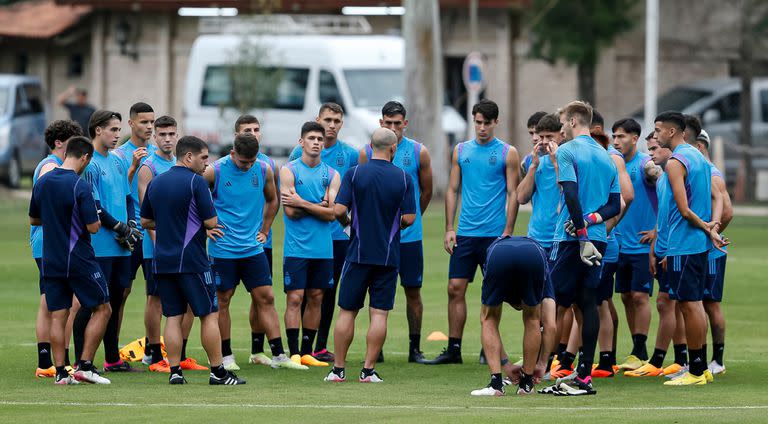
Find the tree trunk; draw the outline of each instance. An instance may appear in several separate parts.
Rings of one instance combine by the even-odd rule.
[[[447,139],[442,129],[442,119],[444,88],[442,45],[441,47],[439,6],[437,0],[403,0],[406,12],[403,18],[403,33],[405,41],[405,99],[409,124],[407,130],[408,136],[420,141],[428,148],[431,157],[434,180],[434,190],[436,194],[443,194],[447,185],[449,170],[447,159]]]
[[[579,64],[577,67],[578,91],[579,100],[589,102],[594,108],[595,104],[595,80],[596,66],[593,64]]]
[[[743,0],[740,47],[740,75],[741,85],[740,108],[740,145],[744,150],[741,155],[741,165],[738,169],[735,198],[739,201],[752,201],[755,195],[754,178],[754,172],[750,155],[750,150],[752,142],[752,90],[753,68],[753,41],[751,17],[752,11],[752,0]]]

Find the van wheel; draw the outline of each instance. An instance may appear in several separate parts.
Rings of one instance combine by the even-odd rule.
[[[8,172],[6,180],[6,183],[9,188],[16,189],[20,187],[21,181],[21,164],[18,157],[18,153],[14,153],[11,158],[8,164]]]

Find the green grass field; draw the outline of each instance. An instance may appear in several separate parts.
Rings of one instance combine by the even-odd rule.
[[[724,307],[728,326],[725,359],[728,373],[705,387],[675,388],[661,386],[661,379],[630,379],[622,376],[596,382],[597,396],[575,398],[556,398],[537,395],[528,397],[472,398],[469,392],[488,383],[488,369],[476,363],[480,344],[479,310],[480,283],[472,284],[468,293],[469,315],[463,344],[465,364],[433,367],[407,363],[407,326],[402,291],[398,292],[397,302],[389,323],[389,334],[384,350],[387,360],[377,368],[386,383],[377,385],[361,384],[351,380],[340,385],[322,382],[328,368],[314,368],[304,372],[271,369],[247,364],[250,345],[247,318],[247,298],[240,289],[233,301],[233,347],[247,385],[239,387],[208,387],[206,372],[187,372],[188,386],[170,388],[166,374],[107,375],[113,379],[110,386],[55,387],[50,379],[34,380],[33,373],[36,363],[34,322],[38,301],[37,270],[30,256],[25,200],[0,199],[0,276],[0,357],[3,366],[0,414],[5,422],[40,422],[43,416],[67,422],[83,421],[104,422],[234,422],[263,420],[267,422],[488,422],[493,421],[556,422],[567,416],[590,422],[767,422],[768,405],[768,331],[765,318],[766,300],[762,289],[768,270],[768,218],[736,218],[727,233],[733,243],[728,262]],[[442,206],[435,203],[425,219],[424,337],[436,329],[447,333],[446,289],[448,258],[442,247]],[[125,313],[121,341],[127,342],[143,335],[144,282],[137,279]],[[506,307],[502,331],[506,347],[513,357],[520,356],[522,328],[518,312]],[[358,360],[362,359],[367,318],[363,312],[360,317],[348,364],[349,376],[356,376]],[[275,252],[276,264],[275,281],[278,310],[281,315],[284,305],[279,244]],[[195,325],[188,352],[205,364],[205,355],[199,343],[199,326]],[[631,339],[622,319],[619,336],[619,355],[628,354]],[[422,341],[422,348],[429,357],[437,355],[445,343]],[[516,232],[524,233],[528,215],[522,215]],[[655,313],[648,349],[652,349],[656,326]],[[282,227],[277,223],[275,240],[282,240]]]

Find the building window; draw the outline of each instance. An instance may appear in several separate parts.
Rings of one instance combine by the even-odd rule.
[[[82,77],[83,73],[84,63],[84,56],[80,53],[75,53],[70,55],[68,61],[67,74],[68,78],[78,78]]]
[[[25,53],[19,53],[16,58],[16,64],[14,72],[17,74],[27,74],[28,70],[29,62],[29,56]]]

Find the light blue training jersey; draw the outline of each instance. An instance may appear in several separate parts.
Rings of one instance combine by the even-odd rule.
[[[284,215],[285,234],[284,245],[284,257],[290,257],[314,259],[333,259],[332,229],[331,222],[321,220],[314,216],[308,214],[295,220]],[[312,203],[321,203],[336,172],[333,168],[322,162],[314,167],[307,166],[300,158],[283,165],[291,171],[294,177],[294,184],[296,192],[302,199]]]
[[[676,160],[683,164],[686,170],[685,185],[689,209],[707,223],[711,218],[711,171],[710,164],[696,148],[686,143],[682,143],[674,149],[671,160]],[[669,232],[667,256],[691,255],[706,252],[711,248],[711,243],[707,234],[702,230],[691,225],[687,220],[683,218],[674,200],[674,195],[671,191],[669,213]]]
[[[717,259],[721,257],[726,255],[727,253],[723,252],[713,246],[710,249],[708,255],[708,259]],[[714,164],[710,162],[711,176],[713,177],[717,177],[723,180],[723,183],[725,183],[724,175],[722,173]],[[723,246],[723,250],[727,250],[727,246]]]
[[[531,197],[532,211],[528,227],[528,237],[533,239],[546,249],[551,248],[553,242],[558,213],[558,203],[561,195],[554,166],[548,154],[539,155],[539,164],[535,171],[533,193]],[[531,166],[533,152],[525,157],[522,164],[523,170],[526,174]]]
[[[214,205],[218,215],[218,222],[222,227],[223,237],[208,242],[208,252],[210,257],[229,259],[245,258],[259,254],[263,252],[263,245],[257,239],[257,235],[263,223],[263,213],[265,205],[264,186],[267,175],[267,164],[258,159],[248,171],[242,171],[231,159],[229,155],[214,162],[215,181],[212,194]]]
[[[148,155],[142,158],[132,180],[130,181],[131,197],[134,205],[135,217],[136,222],[140,223],[140,209],[138,191],[138,171],[143,163],[157,151],[157,146],[149,142],[146,147]],[[133,160],[133,154],[139,148],[129,140],[112,151],[123,161],[123,164],[126,174]]]
[[[42,258],[43,248],[43,235],[42,226],[33,226],[30,227],[30,244],[33,258],[38,259]],[[32,179],[33,188],[37,181],[42,168],[47,164],[54,163],[57,167],[62,165],[62,161],[56,156],[50,153],[48,156],[39,162],[34,171]]]
[[[559,173],[558,182],[574,182],[578,184],[578,198],[584,214],[592,213],[607,203],[609,195],[613,193],[621,194],[618,179],[618,172],[606,149],[589,136],[581,135],[561,145],[557,151],[557,162]],[[570,219],[570,214],[561,195],[562,200],[556,228],[555,241],[576,241],[577,239],[565,233],[565,222]],[[601,223],[587,227],[588,238],[592,241],[607,242],[605,224]]]
[[[626,162],[626,169],[632,183],[635,195],[633,201],[629,206],[622,219],[616,227],[621,235],[619,242],[620,252],[624,254],[648,254],[650,244],[642,244],[638,241],[642,238],[639,232],[652,230],[655,226],[656,222],[657,197],[655,187],[646,181],[644,167],[651,159],[649,155],[638,151],[631,160]]]
[[[168,171],[175,165],[176,161],[175,157],[172,157],[171,160],[167,160],[161,156],[156,151],[142,163],[141,167],[148,167],[152,174],[153,178]],[[154,256],[154,243],[146,230],[144,236],[142,243],[143,259],[152,259]],[[138,171],[136,177],[138,179]]]
[[[457,235],[473,237],[498,237],[503,233],[506,223],[506,157],[510,146],[497,138],[483,144],[479,143],[474,139],[460,143],[457,147],[457,159],[461,174],[461,207]]]
[[[670,206],[673,201],[667,175],[666,173],[662,173],[657,181],[656,188],[658,201],[657,222],[657,235],[654,248],[655,257],[662,258],[666,256],[669,234],[669,210]]]
[[[342,141],[337,139],[333,146],[325,148],[321,151],[321,161],[334,169],[338,172],[341,179],[350,168],[357,165],[359,160],[359,155],[357,150]],[[332,237],[334,241],[339,240],[349,240],[349,236],[343,231],[343,227],[336,220],[331,223],[333,228]],[[302,152],[301,146],[297,145],[290,154],[288,160],[291,161],[301,158]]]
[[[617,237],[619,233],[617,227],[614,227],[612,231],[607,236],[607,244],[605,253],[603,256],[603,263],[616,263],[619,259],[619,242]],[[609,144],[607,151],[610,156],[618,156],[623,161],[624,157],[613,145]]]
[[[122,159],[112,152],[108,152],[106,156],[94,150],[93,157],[84,174],[85,179],[92,185],[94,199],[100,202],[101,208],[106,211],[118,221],[126,222],[128,218],[126,198],[131,192],[127,177],[127,171],[124,167],[124,163]],[[109,257],[130,256],[131,252],[126,248],[120,246],[115,239],[115,233],[111,230],[102,225],[98,232],[90,237],[96,257]]]
[[[269,166],[272,170],[273,174],[277,180],[276,188],[276,192],[278,196],[280,192],[279,181],[279,169],[277,169],[276,162],[264,153],[258,152],[257,159],[263,162]],[[272,249],[272,230],[271,227],[268,236],[267,234],[267,239],[262,248],[268,249]]]

